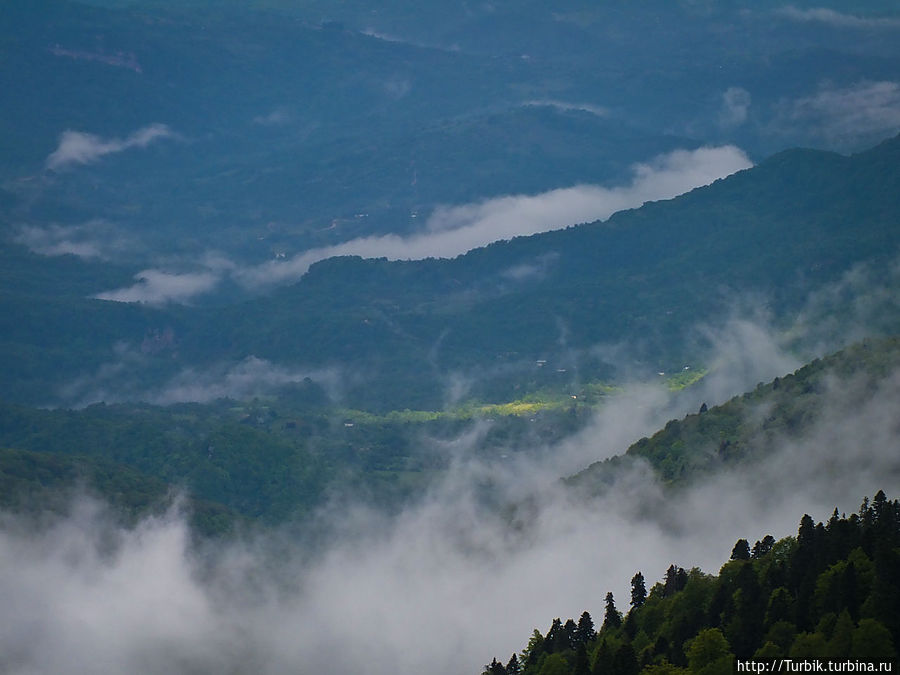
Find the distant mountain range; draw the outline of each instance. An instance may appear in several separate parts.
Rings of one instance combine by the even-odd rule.
[[[900,248],[900,140],[899,136],[854,156],[807,150],[784,151],[752,168],[673,200],[649,204],[601,222],[497,243],[451,260],[396,261],[336,258],[316,263],[300,281],[246,302],[189,308],[102,301],[84,297],[113,286],[132,283],[123,268],[65,257],[38,257],[13,244],[5,247],[2,324],[4,386],[12,400],[34,403],[135,399],[160,400],[185,371],[215,375],[249,363],[266,370],[269,380],[286,382],[310,377],[322,384],[341,382],[330,392],[351,406],[377,409],[442,407],[448,398],[448,381],[455,376],[471,383],[471,397],[501,402],[547,386],[566,388],[574,382],[614,378],[616,365],[593,347],[629,343],[648,374],[669,370],[703,357],[695,332],[698,325],[723,319],[747,295],[763,301],[775,322],[787,329],[812,294],[838,282],[857,265],[867,265],[882,285],[896,283],[888,271]],[[831,312],[846,330],[855,317],[846,310],[854,299],[835,292]],[[889,291],[877,316],[885,333],[897,329],[897,314]]]
[[[250,262],[373,233],[414,231],[437,205],[467,203],[508,194],[535,193],[582,183],[616,184],[628,175],[629,166],[673,149],[733,143],[758,159],[793,145],[856,151],[900,130],[896,8],[889,2],[867,3],[850,14],[841,3],[822,4],[653,2],[636,7],[626,2],[495,3],[451,8],[432,3],[371,8],[364,2],[216,2],[14,0],[4,3],[0,47],[5,66],[0,76],[5,105],[0,108],[0,216],[13,225],[81,225],[101,218],[134,238],[115,258],[145,261],[154,254],[200,255],[212,248]],[[66,132],[77,134],[81,155],[55,155]]]

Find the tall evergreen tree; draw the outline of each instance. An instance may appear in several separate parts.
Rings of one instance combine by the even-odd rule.
[[[555,651],[559,652],[570,649],[574,649],[577,643],[577,626],[571,618],[565,622],[561,631],[559,641]]]
[[[556,652],[561,641],[562,629],[562,625],[560,617],[553,620],[551,627],[548,632],[543,641],[543,650],[547,653],[552,653]]]
[[[530,666],[537,663],[540,655],[544,652],[544,638],[538,629],[534,629],[531,637],[523,654],[525,658],[525,665]]]
[[[734,580],[733,609],[724,626],[725,634],[737,658],[749,658],[759,646],[763,633],[763,624],[766,605],[752,562],[743,562]]]
[[[611,671],[613,664],[614,653],[607,640],[604,638],[596,652],[594,662],[592,668],[592,675],[608,675]]]
[[[790,589],[795,597],[795,617],[798,628],[802,630],[811,630],[813,622],[812,613],[815,581],[819,573],[817,562],[817,554],[816,529],[814,521],[808,514],[804,514],[800,522],[797,540],[797,546],[791,559],[789,580],[791,585]]]
[[[779,622],[794,622],[794,600],[787,588],[783,587],[778,587],[772,591],[769,598],[764,621],[764,625],[769,627]]]
[[[608,592],[605,598],[605,613],[602,628],[607,629],[618,628],[622,623],[622,616],[616,608],[614,598],[612,592]]]
[[[774,538],[770,535],[766,535],[763,539],[755,543],[751,552],[751,559],[759,559],[771,552],[776,542]]]
[[[646,602],[647,594],[645,580],[641,572],[639,570],[631,580],[631,600],[630,604],[632,608],[639,608]]]
[[[838,600],[849,613],[852,619],[856,622],[859,618],[859,610],[860,602],[858,592],[858,586],[856,569],[852,561],[849,561],[846,566],[839,582],[840,586],[838,594]]]
[[[589,613],[586,610],[581,616],[578,622],[576,633],[576,642],[580,644],[584,644],[593,640],[596,636],[593,619]]]
[[[617,649],[613,658],[612,669],[608,672],[612,675],[638,675],[640,668],[635,652],[631,644],[626,642]]]
[[[576,650],[574,665],[572,673],[574,675],[591,675],[590,663],[585,644],[583,643],[579,643]]]
[[[688,579],[688,573],[682,568],[672,564],[666,571],[664,582],[663,597],[670,597],[685,587]]]
[[[730,560],[751,560],[751,552],[749,544],[746,539],[742,538],[738,540],[733,548]]]

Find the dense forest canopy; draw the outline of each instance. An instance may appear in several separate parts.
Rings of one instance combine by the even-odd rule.
[[[824,525],[804,514],[796,536],[775,540],[770,534],[750,545],[746,539],[738,539],[728,561],[715,577],[696,568],[686,570],[673,564],[666,571],[664,577],[647,591],[644,575],[638,571],[631,580],[631,599],[620,612],[611,593],[607,594],[598,631],[588,610],[577,621],[554,619],[546,635],[536,630],[521,654],[513,654],[505,665],[496,658],[482,671],[487,675],[646,673],[734,673],[734,659],[859,660],[895,663],[900,629],[896,608],[900,602],[900,504],[880,491],[870,500],[865,498],[857,513],[839,514],[837,509]]]

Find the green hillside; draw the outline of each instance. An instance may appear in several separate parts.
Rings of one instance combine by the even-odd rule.
[[[699,323],[725,316],[737,296],[757,293],[766,298],[776,317],[785,321],[799,309],[810,292],[839,278],[858,262],[886,267],[900,251],[900,164],[900,137],[853,157],[806,151],[784,152],[753,168],[676,199],[617,214],[607,221],[495,244],[452,260],[389,262],[382,260],[334,259],[316,264],[299,283],[263,299],[217,312],[202,330],[194,355],[231,344],[262,357],[322,363],[364,364],[377,383],[366,382],[362,405],[434,406],[441,375],[460,370],[489,379],[493,369],[504,373],[485,385],[484,396],[512,393],[502,378],[515,369],[519,386],[534,386],[535,360],[546,359],[557,368],[580,368],[583,378],[609,377],[612,364],[598,362],[588,351],[593,345],[629,342],[647,364],[647,372],[668,371],[699,356],[687,348],[686,335]],[[531,268],[532,275],[516,283],[503,276],[506,269]],[[888,330],[898,330],[896,310],[883,316]],[[423,381],[422,372],[434,374],[431,382]]]
[[[394,411],[386,415],[313,404],[299,395],[240,402],[224,399],[208,404],[182,404],[165,407],[140,404],[94,405],[82,410],[41,410],[8,403],[0,404],[0,446],[19,449],[7,459],[24,467],[14,474],[23,483],[8,494],[33,494],[37,503],[58,489],[71,488],[79,475],[103,495],[135,512],[148,509],[170,486],[185,490],[189,496],[219,504],[241,517],[264,523],[280,523],[311,513],[329,499],[348,497],[395,511],[420,497],[444,475],[455,455],[446,442],[482,428],[471,452],[487,462],[502,461],[510,453],[544,453],[591,420],[593,411],[617,391],[595,385],[578,390],[577,398],[531,397],[501,405],[468,403],[446,411]],[[821,424],[838,388],[853,409],[865,406],[900,363],[900,338],[866,341],[823,358],[727,402],[671,422],[651,437],[640,440],[620,455],[592,465],[564,481],[582,495],[598,495],[637,459],[648,462],[666,485],[681,486],[728,467],[763,461],[775,443],[805,438]],[[114,467],[128,470],[118,478]],[[49,470],[50,484],[40,477]]]
[[[31,403],[66,402],[65,387],[74,381],[97,380],[93,386],[133,396],[163,386],[186,368],[201,370],[256,357],[284,367],[311,369],[332,367],[342,375],[342,404],[381,412],[405,408],[436,409],[445,405],[447,379],[455,374],[471,380],[471,397],[501,403],[550,386],[561,392],[582,382],[614,379],[616,364],[603,360],[591,347],[627,343],[648,374],[675,370],[704,357],[693,337],[695,326],[728,316],[735,300],[748,295],[764,298],[776,321],[786,329],[811,292],[837,281],[857,264],[865,264],[891,284],[888,268],[900,250],[900,140],[899,136],[854,156],[798,150],[781,153],[757,166],[673,200],[649,204],[596,223],[495,244],[454,259],[399,262],[340,257],[317,263],[298,283],[250,301],[228,304],[223,296],[216,306],[156,308],[85,299],[65,301],[53,294],[49,279],[26,288],[17,274],[6,274],[2,296],[2,383],[9,399]],[[97,287],[85,268],[79,282],[58,258],[45,265],[62,282],[67,275],[83,288]],[[887,302],[874,329],[890,333],[900,329],[896,307]],[[172,338],[166,345],[143,349],[146,340],[168,331]],[[837,306],[830,309],[837,320],[850,316]],[[10,248],[12,258],[27,255]]]
[[[608,593],[600,624],[600,598],[595,600],[597,624],[587,610],[578,621],[555,619],[546,635],[536,630],[521,654],[514,654],[506,664],[495,659],[483,671],[485,675],[604,675],[610,673],[658,674],[703,673],[726,675],[735,672],[735,659],[756,659],[775,669],[780,659],[854,661],[860,660],[896,664],[900,630],[896,610],[900,595],[900,503],[879,491],[871,501],[866,498],[858,511],[847,517],[835,512],[825,525],[805,514],[801,520],[797,536],[778,540],[768,535],[751,546],[746,539],[738,539],[730,558],[715,577],[696,568],[688,570],[672,565],[661,580],[647,590],[644,575],[638,571],[632,579],[629,608]]]
[[[151,514],[160,514],[173,506],[174,493],[171,485],[100,456],[71,455],[0,448],[0,508],[9,513],[37,517],[46,516],[48,512],[62,514],[70,511],[74,499],[88,495],[101,501],[122,524],[130,526]],[[240,520],[236,513],[217,503],[186,495],[183,504],[195,534],[206,536],[224,535],[232,532]]]
[[[225,506],[232,514],[271,525],[306,517],[329,500],[350,499],[393,511],[422,496],[446,471],[455,455],[445,444],[479,425],[488,425],[474,451],[489,462],[506,453],[530,452],[530,448],[553,444],[584,425],[591,417],[588,403],[549,401],[514,402],[504,406],[467,405],[451,411],[396,411],[382,417],[361,411],[318,407],[287,397],[275,400],[232,401],[223,399],[207,405],[185,404],[164,407],[139,404],[95,405],[82,410],[42,410],[0,402],[0,447],[17,448],[7,459],[21,467],[11,475],[24,482],[7,493],[31,495],[37,505],[56,490],[75,489],[78,475],[99,494],[136,512],[147,509],[170,488],[183,490],[188,496]],[[65,503],[69,493],[53,501]],[[126,472],[118,477],[116,467]]]
[[[824,415],[831,414],[835,399],[843,402],[849,410],[859,410],[876,401],[878,386],[885,383],[900,366],[900,337],[881,340],[868,340],[826,357],[816,360],[792,373],[757,386],[754,390],[735,397],[725,403],[668,423],[651,437],[639,439],[623,454],[592,465],[565,481],[572,487],[590,494],[598,494],[613,481],[620,470],[638,459],[648,462],[664,482],[671,485],[682,485],[714,473],[726,467],[765,461],[768,454],[780,444],[805,438],[825,421]]]

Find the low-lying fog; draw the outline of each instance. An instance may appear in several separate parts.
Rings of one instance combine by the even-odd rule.
[[[897,411],[900,407],[900,372],[887,376],[874,394],[857,392],[852,382],[832,382],[821,422],[805,439],[779,442],[763,465],[723,473],[668,497],[647,467],[636,467],[599,500],[587,501],[566,493],[558,479],[622,450],[706,401],[711,405],[800,366],[800,362],[782,348],[781,339],[758,316],[731,320],[705,335],[716,351],[714,369],[689,396],[674,397],[660,387],[636,385],[601,409],[588,427],[534,459],[532,453],[511,454],[507,463],[481,464],[470,451],[475,435],[456,441],[457,457],[446,477],[421,501],[390,517],[367,508],[325,507],[316,517],[333,532],[324,548],[311,556],[278,531],[248,536],[236,542],[192,546],[184,515],[175,510],[126,530],[115,524],[101,505],[86,498],[76,501],[69,516],[39,524],[6,514],[0,526],[0,669],[12,673],[387,673],[475,674],[495,655],[504,660],[524,647],[534,627],[545,632],[554,617],[577,617],[584,609],[601,618],[604,596],[610,589],[625,610],[629,580],[639,569],[652,585],[671,563],[715,573],[728,558],[735,540],[794,534],[803,513],[826,520],[834,507],[849,513],[880,488],[895,497],[900,491]],[[510,528],[507,517],[484,505],[483,491],[488,479],[500,502],[530,498],[534,506],[522,527]]]

